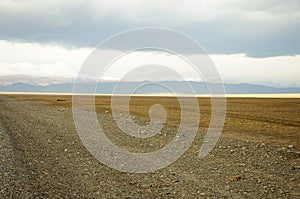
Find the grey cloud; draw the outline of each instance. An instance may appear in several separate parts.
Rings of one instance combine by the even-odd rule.
[[[183,32],[195,39],[207,49],[209,53],[218,53],[222,54],[243,53],[253,57],[262,57],[300,54],[300,2],[295,0],[289,1],[229,1],[217,4],[210,1],[180,1],[176,3],[169,1],[156,2],[142,1],[110,1],[56,1],[58,0],[40,2],[35,0],[27,1],[16,1],[0,0],[0,38],[13,41],[26,41],[44,43],[56,43],[69,47],[93,47],[112,35],[124,30],[145,26],[159,26],[173,29]]]

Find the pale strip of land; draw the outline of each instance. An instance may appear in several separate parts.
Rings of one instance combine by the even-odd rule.
[[[148,96],[152,96],[173,97],[177,96],[190,97],[194,96],[199,97],[224,97],[224,96],[228,98],[300,98],[300,93],[286,93],[266,94],[224,94],[226,95],[220,94],[212,94],[214,95],[206,94],[193,95],[187,94],[182,94],[162,93],[154,93],[152,94],[133,94],[130,96],[141,96],[139,97]],[[71,93],[57,93],[37,92],[0,92],[0,94],[10,95],[69,95],[86,95],[107,96],[113,96],[111,95],[118,96],[128,96],[128,94],[97,94]]]

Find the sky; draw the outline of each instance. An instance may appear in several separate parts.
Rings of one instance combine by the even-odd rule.
[[[217,68],[224,82],[231,83],[246,83],[266,85],[280,87],[293,87],[300,86],[300,1],[296,0],[283,1],[279,0],[255,0],[251,1],[241,0],[162,0],[158,1],[142,0],[47,0],[43,1],[37,0],[18,1],[12,0],[0,0],[0,75],[13,75],[17,74],[51,76],[75,77],[88,56],[98,44],[115,34],[134,28],[147,27],[159,27],[172,29],[180,32],[192,38],[202,45],[207,52]],[[188,69],[188,65],[172,55],[162,55],[152,52],[137,52],[129,55],[117,61],[115,65],[124,69],[112,71],[107,76],[114,80],[134,64],[154,59],[158,60],[162,63],[171,64],[192,81],[195,77]],[[122,49],[114,48],[107,51],[122,51]],[[184,56],[195,56],[188,53]]]

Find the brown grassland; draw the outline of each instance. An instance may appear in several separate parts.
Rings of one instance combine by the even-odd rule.
[[[223,132],[225,136],[233,136],[245,140],[253,140],[253,141],[269,143],[276,145],[284,146],[288,144],[291,144],[299,146],[300,142],[300,131],[290,130],[290,127],[296,127],[300,128],[300,98],[290,98],[292,99],[281,98],[227,98],[227,105],[226,118]],[[166,110],[168,115],[166,123],[178,127],[180,120],[180,106],[176,97],[164,97],[156,96],[152,97],[142,96],[137,97],[132,97],[130,101],[130,112],[132,116],[141,116],[147,120],[149,120],[148,112],[150,107],[155,104],[162,104]],[[72,107],[72,96],[68,95],[61,96],[41,95],[14,95],[14,97],[20,97],[24,99],[29,99],[35,101],[40,101],[46,104],[53,106]],[[211,108],[210,98],[198,97],[201,117],[199,122],[199,126],[205,128],[209,127]],[[111,96],[97,96],[95,100],[95,106],[97,113],[111,113]]]
[[[211,114],[211,102],[210,98],[199,97],[200,118],[198,132],[194,141],[191,146],[182,157],[167,167],[152,173],[140,174],[120,172],[109,167],[96,160],[86,149],[82,143],[76,131],[72,114],[72,96],[66,95],[0,95],[0,198],[176,198],[300,198],[300,98],[227,98],[227,107],[225,123],[221,136],[213,150],[203,159],[198,158],[199,149],[209,126]],[[165,107],[167,114],[167,119],[163,128],[157,135],[144,139],[132,137],[122,132],[113,120],[111,113],[111,96],[97,96],[95,100],[95,106],[99,122],[108,138],[119,147],[132,152],[146,152],[160,149],[172,140],[176,134],[180,121],[180,107],[176,97],[143,96],[132,97],[130,101],[130,112],[134,121],[140,125],[146,125],[149,121],[149,108],[154,104],[160,104]],[[85,106],[84,99],[81,106]]]

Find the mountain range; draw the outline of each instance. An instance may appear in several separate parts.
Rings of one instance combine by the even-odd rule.
[[[21,75],[19,76],[0,76],[0,92],[33,92],[66,93],[72,93],[74,85],[73,82],[74,80],[70,78],[52,77],[34,77]],[[185,88],[186,82],[178,81],[168,81],[152,82],[148,81],[126,82],[113,82],[106,81],[100,83],[97,88],[95,93],[100,94],[127,94],[131,93],[131,88],[138,88],[134,94],[147,94],[168,93],[171,92],[165,88],[176,88],[176,93],[189,94],[193,94]],[[231,84],[225,83],[224,86],[226,94],[265,94],[288,93],[300,93],[300,87],[279,88],[261,85],[243,84]],[[189,86],[190,84],[196,94],[209,94],[206,83],[203,82],[189,81]],[[76,92],[83,93],[94,93],[92,85],[97,82],[83,81],[77,85],[80,89]],[[215,87],[219,85],[214,83],[207,83]],[[117,85],[120,89],[117,91],[113,91]],[[164,87],[158,86],[160,85],[164,85]]]

